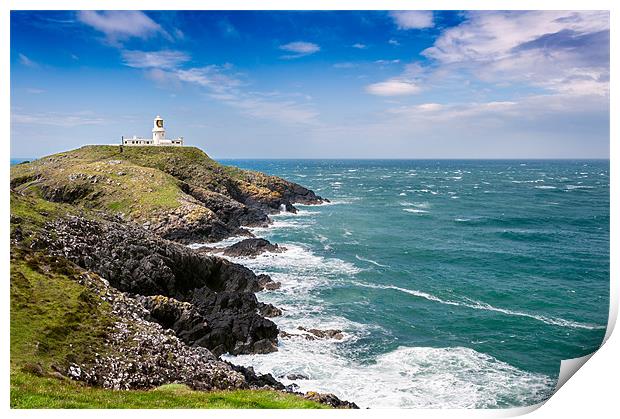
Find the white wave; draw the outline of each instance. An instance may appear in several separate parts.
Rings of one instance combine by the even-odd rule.
[[[275,219],[272,224],[266,227],[252,227],[248,229],[253,233],[258,236],[271,230],[276,229],[282,229],[286,228],[293,229],[302,229],[310,227],[313,224],[310,222],[288,218],[282,219]]]
[[[521,181],[513,180],[510,182],[519,184],[524,183],[539,183],[544,182],[544,179],[537,179],[535,180],[527,180]]]
[[[378,285],[363,283],[356,281],[352,281],[353,284],[363,287],[381,289],[391,289],[443,304],[457,306],[462,306],[474,309],[478,309],[502,313],[507,315],[525,317],[537,320],[550,325],[573,328],[587,329],[591,330],[598,329],[604,329],[607,327],[599,325],[582,323],[563,319],[534,314],[495,307],[487,303],[477,301],[465,298],[469,302],[461,302],[442,299],[431,294],[416,290],[412,290],[391,285]]]
[[[300,209],[295,213],[293,212],[283,211],[279,213],[273,214],[271,216],[272,218],[297,217],[303,217],[316,215],[322,213],[319,211],[313,211]]]
[[[373,260],[364,258],[356,254],[355,256],[356,258],[357,259],[361,261],[367,262],[379,267],[389,267],[386,265],[384,265],[377,262]]]
[[[260,254],[254,258],[241,257],[227,258],[233,261],[240,263],[256,272],[284,276],[292,277],[297,282],[305,280],[307,278],[332,278],[339,275],[354,275],[361,270],[351,263],[335,258],[330,258],[317,255],[310,249],[302,245],[294,243],[281,243],[279,244],[287,250],[280,253],[272,253],[268,252]]]
[[[310,379],[292,381],[285,378],[280,379],[285,384],[296,383],[303,392],[312,390],[322,392],[332,393],[343,399],[355,402],[361,407],[438,408],[485,408],[498,406],[498,400],[510,400],[512,405],[524,405],[536,403],[549,397],[555,384],[554,380],[544,375],[525,372],[485,354],[466,347],[442,348],[420,347],[402,347],[378,357],[370,364],[353,361],[334,351],[335,344],[322,341],[317,345],[300,338],[281,340],[278,352],[265,355],[246,355],[226,358],[234,363],[253,366],[258,373],[272,373],[276,378],[295,373],[307,375]]]
[[[402,192],[398,195],[401,196],[406,196],[406,193],[404,192]]]
[[[554,186],[546,185],[543,185],[539,186],[535,186],[535,188],[540,189],[556,189],[556,187]]]
[[[417,213],[421,214],[428,213],[428,211],[421,209],[416,209],[406,208],[402,210],[408,212],[413,213]]]
[[[421,209],[428,209],[432,206],[431,205],[429,202],[408,202],[404,201],[399,203],[402,206],[412,206]]]
[[[324,206],[338,205],[349,204],[356,200],[360,200],[362,198],[356,197],[351,197],[353,198],[339,199],[333,199],[329,201],[331,202],[325,202],[318,204],[305,205],[303,204],[294,204],[298,207],[309,206],[315,206],[319,207]]]
[[[204,247],[228,247],[249,237],[244,235],[242,236],[235,236],[229,237],[220,241],[211,243],[192,243],[187,246],[193,249],[196,249]]]
[[[566,185],[566,189],[568,190],[579,189],[591,189],[595,188],[593,186],[575,185]]]

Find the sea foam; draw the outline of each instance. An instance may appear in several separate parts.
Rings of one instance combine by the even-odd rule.
[[[335,344],[324,343],[310,345],[303,339],[290,338],[281,341],[278,352],[265,355],[245,355],[227,358],[235,363],[253,366],[258,373],[271,373],[285,384],[296,383],[302,391],[315,391],[333,393],[343,399],[353,401],[361,407],[442,408],[485,408],[506,405],[528,405],[545,400],[553,390],[555,381],[545,375],[525,372],[485,354],[463,347],[442,348],[420,347],[401,347],[379,356],[371,363],[352,360],[331,347]],[[292,381],[284,378],[291,373],[305,374],[310,379]]]

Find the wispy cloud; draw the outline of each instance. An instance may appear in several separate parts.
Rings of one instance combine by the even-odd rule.
[[[69,113],[57,113],[53,112],[37,113],[29,113],[11,112],[11,120],[13,124],[30,125],[42,125],[68,128],[86,125],[99,125],[105,123],[105,119],[95,116],[92,112],[84,111],[83,112]]]
[[[177,51],[166,50],[162,51],[123,51],[123,58],[126,66],[146,70],[146,76],[159,84],[177,85],[186,84],[197,86],[204,89],[208,97],[238,110],[242,114],[253,118],[273,120],[283,124],[316,124],[317,112],[305,103],[300,103],[292,99],[295,95],[288,95],[275,92],[266,92],[247,91],[246,87],[248,83],[244,81],[242,76],[230,64],[218,65],[210,65],[199,67],[185,67],[191,58],[188,54]]]
[[[353,48],[360,49],[367,49],[368,47],[367,45],[360,43],[356,43],[352,45]]]
[[[398,28],[402,30],[430,28],[434,26],[433,11],[390,11],[390,16],[394,21]]]
[[[380,60],[375,60],[374,63],[382,65],[391,64],[397,64],[401,62],[401,60],[399,59],[386,60],[384,59],[378,59]]]
[[[279,49],[289,52],[294,53],[282,56],[280,58],[289,59],[299,58],[301,57],[313,54],[320,51],[320,46],[314,43],[302,41],[295,41],[280,46]]]
[[[125,65],[136,68],[154,68],[169,69],[176,68],[190,59],[189,55],[183,52],[171,50],[151,51],[127,50],[121,52]]]
[[[18,58],[19,56],[19,62],[23,65],[31,68],[35,68],[39,67],[38,63],[32,60],[24,54],[20,53],[19,52]]]
[[[138,38],[145,39],[160,34],[168,38],[172,37],[157,23],[143,12],[137,11],[79,11],[76,18],[81,22],[104,34],[109,42],[114,44],[132,38]]]
[[[366,91],[371,94],[379,96],[403,96],[415,94],[420,91],[420,87],[415,83],[413,81],[401,79],[391,79],[389,80],[372,84],[366,86]]]
[[[395,46],[399,46],[400,44],[400,42],[394,39],[390,39],[389,41],[388,39],[388,43],[391,45]]]

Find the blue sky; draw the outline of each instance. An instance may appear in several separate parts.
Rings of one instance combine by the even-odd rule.
[[[253,12],[17,11],[11,12],[11,156],[36,157],[93,143],[118,143],[122,135],[149,136],[155,114],[165,117],[168,136],[184,136],[188,144],[199,146],[214,158],[609,158],[609,12],[531,11],[496,12],[412,11],[317,12],[257,11]]]

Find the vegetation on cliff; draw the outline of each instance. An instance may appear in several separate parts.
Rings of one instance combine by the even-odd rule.
[[[244,226],[269,223],[268,214],[284,206],[294,212],[293,202],[318,203],[322,199],[303,187],[278,178],[220,165],[196,148],[126,148],[122,151],[113,146],[88,146],[11,168],[11,407],[317,407],[327,405],[353,407],[331,395],[295,394],[269,375],[256,375],[253,370],[228,364],[217,357],[222,353],[258,353],[276,350],[278,330],[263,314],[267,312],[253,294],[273,283],[268,277],[261,278],[242,266],[191,249],[176,242],[212,241],[234,234],[244,233]]]
[[[14,166],[11,173],[11,187],[20,194],[39,197],[49,201],[65,203],[112,212],[147,226],[162,237],[180,241],[213,241],[242,232],[242,226],[267,225],[269,212],[279,211],[282,205],[290,211],[296,211],[292,203],[321,203],[322,199],[306,188],[273,176],[221,165],[210,158],[202,151],[193,147],[124,147],[122,153],[117,146],[86,146],[79,149],[50,156],[25,164]]]

